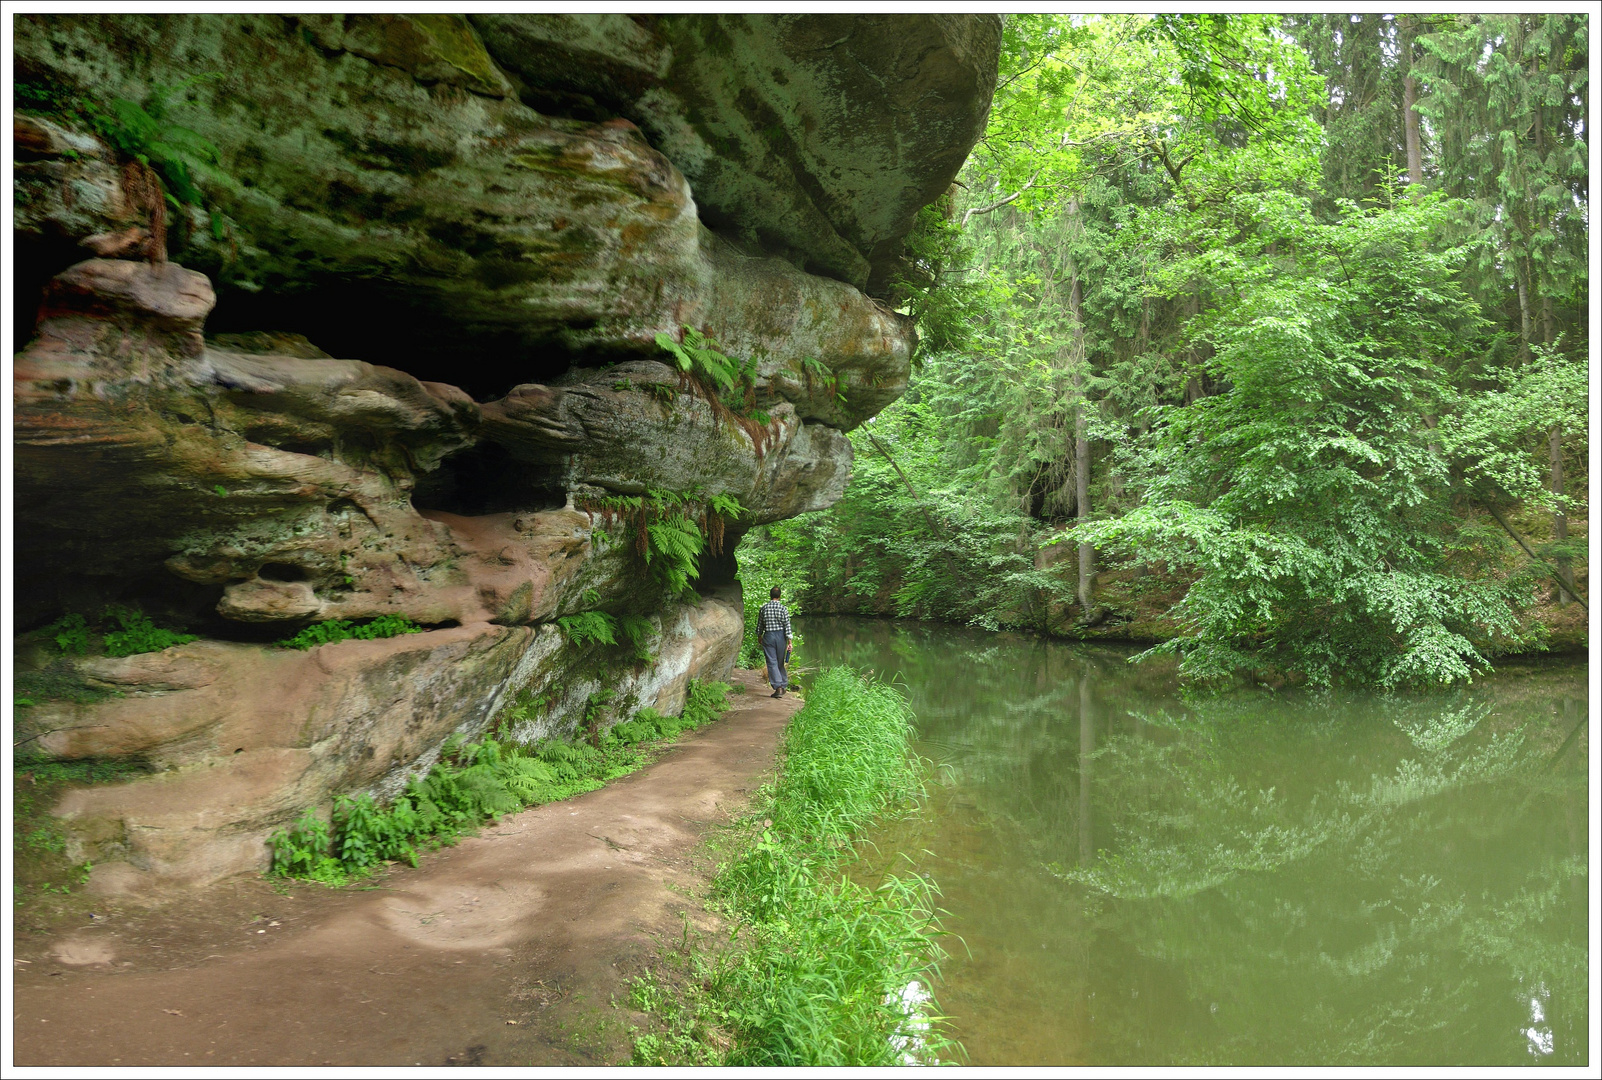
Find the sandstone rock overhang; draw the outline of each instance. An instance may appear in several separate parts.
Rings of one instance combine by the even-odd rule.
[[[916,211],[946,189],[985,124],[999,43],[997,16],[629,16],[189,15],[32,15],[17,20],[16,71],[29,99],[68,103],[134,99],[197,74],[223,72],[186,88],[169,106],[170,117],[214,143],[220,159],[201,181],[224,229],[198,214],[173,222],[174,258],[213,277],[221,299],[214,330],[296,330],[338,356],[426,352],[424,379],[470,359],[478,398],[601,356],[650,352],[654,335],[686,323],[727,335],[740,322],[715,303],[717,267],[739,257],[771,257],[853,288],[862,304],[887,295]],[[112,238],[136,222],[104,166],[74,150],[69,159],[30,161],[18,180],[33,196],[18,213],[18,243],[52,274],[76,260],[65,249],[90,235]],[[94,197],[60,206],[49,178],[68,180]],[[707,254],[709,225],[731,252]],[[910,352],[910,327],[893,333]]]
[[[72,659],[35,633],[18,660],[92,691],[19,709],[17,737],[45,756],[135,758],[157,771],[141,780],[72,792],[57,810],[70,821],[72,852],[115,880],[202,880],[264,864],[266,833],[339,793],[388,792],[433,761],[446,737],[506,727],[509,703],[536,694],[545,709],[514,724],[520,739],[604,729],[645,705],[676,712],[689,680],[728,673],[744,630],[732,552],[745,529],[831,505],[850,478],[850,431],[904,392],[917,339],[911,321],[882,301],[913,214],[946,188],[985,123],[1000,26],[993,16],[27,15],[15,21],[14,287],[21,330],[14,370],[16,613],[24,631],[110,602],[139,604],[204,639],[139,656]],[[217,154],[195,170],[204,206],[165,205],[104,118],[141,101]],[[755,371],[738,417],[657,344],[692,326]],[[706,549],[693,590],[665,587],[642,558],[651,514],[669,506],[702,531]],[[301,653],[267,644],[317,620],[404,616],[430,629],[385,641],[342,641]],[[588,611],[647,621],[649,648],[629,654],[570,639],[556,620]]]
[[[1001,33],[1001,17],[938,14],[602,15],[518,14],[474,14],[470,19],[499,65],[521,81],[523,98],[563,111],[614,112],[635,122],[690,181],[704,218],[787,254],[803,267],[884,297],[895,278],[901,245],[918,210],[942,194],[983,130],[994,85]]]

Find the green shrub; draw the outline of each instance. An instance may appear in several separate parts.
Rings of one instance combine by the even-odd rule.
[[[197,636],[158,627],[140,609],[114,603],[103,608],[99,624],[92,626],[82,614],[69,612],[44,630],[63,654],[86,655],[93,649],[93,633],[98,629],[105,656],[118,657],[156,651],[197,640]]]
[[[421,632],[423,628],[411,620],[395,615],[383,615],[361,624],[339,619],[320,622],[308,626],[292,637],[275,643],[281,647],[307,650],[318,646],[352,639],[371,640]]]
[[[179,633],[157,627],[140,611],[118,605],[107,606],[106,616],[120,626],[119,630],[107,632],[104,636],[106,656],[119,657],[162,650],[169,647],[198,640],[196,635]]]
[[[84,616],[77,613],[69,613],[56,621],[47,630],[60,650],[64,653],[76,655],[85,655],[89,648],[89,630]]]

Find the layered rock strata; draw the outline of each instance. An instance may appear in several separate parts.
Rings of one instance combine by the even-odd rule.
[[[646,705],[676,712],[688,679],[724,676],[737,654],[743,614],[728,551],[746,529],[830,505],[850,478],[849,431],[903,392],[916,339],[908,319],[883,301],[912,215],[947,184],[984,121],[1000,25],[991,17],[223,16],[19,16],[14,139],[18,309],[34,326],[14,366],[17,612],[24,628],[117,601],[200,631],[204,640],[131,657],[66,658],[36,634],[18,662],[85,691],[20,710],[16,739],[47,757],[137,759],[154,771],[140,781],[72,791],[58,808],[101,887],[204,880],[265,864],[265,835],[340,792],[392,793],[435,759],[445,738],[506,725],[508,702],[537,694],[546,710],[517,720],[513,738],[570,735],[584,715],[603,727]],[[218,152],[193,170],[204,205],[161,207],[126,150],[136,103],[161,137]],[[647,522],[669,509],[707,542],[695,593],[675,592],[641,555]],[[741,401],[722,402],[657,344],[695,327],[756,373]],[[653,659],[570,640],[555,620],[591,610],[649,618]],[[266,643],[314,622],[402,615],[425,632],[296,651]]]

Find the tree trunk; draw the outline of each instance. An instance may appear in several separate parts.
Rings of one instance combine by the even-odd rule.
[[[1416,108],[1419,88],[1418,81],[1412,71],[1412,58],[1414,31],[1412,18],[1404,16],[1400,21],[1402,62],[1405,70],[1403,85],[1403,118],[1408,172],[1410,184],[1409,193],[1414,199],[1423,194],[1423,179],[1420,118]]]
[[[1071,285],[1070,302],[1075,324],[1075,351],[1077,362],[1073,378],[1074,387],[1080,399],[1075,408],[1075,484],[1076,518],[1081,525],[1089,521],[1089,500],[1090,458],[1087,434],[1087,404],[1083,397],[1085,363],[1081,309],[1082,294],[1079,279],[1076,273]],[[1081,609],[1081,619],[1089,620],[1093,599],[1094,550],[1090,544],[1081,542],[1078,546],[1078,579],[1076,596]]]
[[[1564,481],[1562,447],[1562,425],[1555,425],[1550,429],[1549,438],[1550,466],[1550,490],[1560,497],[1564,492]],[[1571,560],[1565,556],[1558,556],[1555,560],[1562,583],[1557,590],[1558,606],[1568,606],[1572,592],[1574,579]],[[1560,508],[1554,512],[1553,529],[1553,541],[1560,543],[1568,539],[1567,514]]]
[[[1516,286],[1521,318],[1520,343],[1520,358],[1527,362],[1530,358],[1530,348],[1532,337],[1532,322],[1526,274],[1515,269]]]

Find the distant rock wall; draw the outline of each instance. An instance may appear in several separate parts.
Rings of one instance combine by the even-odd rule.
[[[14,363],[17,609],[24,631],[110,602],[131,603],[203,635],[203,641],[128,658],[65,659],[36,633],[22,639],[17,662],[94,691],[81,703],[48,697],[18,715],[30,751],[63,758],[139,758],[157,771],[136,782],[71,791],[59,809],[102,884],[207,879],[264,864],[267,833],[342,791],[392,793],[454,733],[483,732],[525,688],[550,702],[518,737],[570,733],[598,690],[613,690],[607,724],[642,706],[681,708],[686,680],[727,674],[744,628],[730,551],[746,529],[831,505],[850,478],[849,431],[903,392],[916,339],[910,321],[885,303],[914,214],[949,183],[983,125],[994,80],[1000,21],[991,16],[137,15],[20,15],[16,21],[15,216],[17,312],[32,325]],[[101,135],[118,98],[149,105],[160,139],[216,147],[216,162],[192,167],[205,206],[161,208],[143,172]],[[641,516],[626,500],[672,497],[708,540],[696,596],[673,595],[640,556]],[[754,388],[737,415],[669,363],[655,338],[688,325],[757,365]],[[655,662],[568,641],[553,620],[591,609],[652,619]],[[401,615],[428,626],[425,633],[292,652],[266,643],[319,620]],[[725,521],[711,501],[736,497],[745,511]]]

